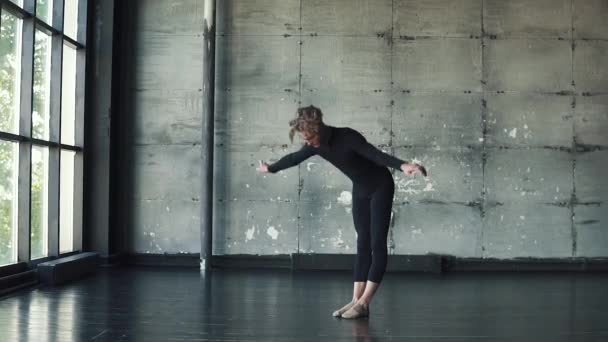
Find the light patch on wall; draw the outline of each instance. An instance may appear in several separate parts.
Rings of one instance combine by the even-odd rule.
[[[276,240],[278,237],[279,233],[275,228],[274,226],[270,226],[267,230],[267,234],[274,240]]]
[[[527,124],[524,124],[523,129],[524,127],[524,132],[523,134],[525,139],[528,139],[531,135],[531,130],[530,132],[529,128]]]
[[[339,248],[344,247],[345,243],[343,239],[342,238],[342,230],[340,229],[338,229],[338,236],[333,238],[332,239],[332,240],[334,247]]]
[[[317,165],[317,163],[312,162],[308,162],[307,165],[307,169],[309,172],[312,171],[312,167],[315,165]]]
[[[246,237],[246,241],[252,240],[254,236],[255,230],[255,226],[253,226],[245,232]]]
[[[338,202],[343,205],[346,206],[350,206],[352,203],[352,193],[348,191],[342,191],[339,197],[338,198]]]
[[[423,235],[422,231],[423,230],[419,228],[417,229],[413,229],[411,233],[411,236],[413,240],[415,240]],[[415,228],[415,226],[412,226],[412,228]]]
[[[420,184],[418,181],[414,179],[410,179],[402,178],[397,181],[397,191],[409,194],[416,194],[420,193],[420,190],[415,189],[414,187]]]

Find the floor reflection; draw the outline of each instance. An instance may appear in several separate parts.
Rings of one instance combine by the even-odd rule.
[[[537,341],[608,340],[605,319],[608,315],[608,274],[517,274],[461,274],[441,276],[388,274],[381,290],[372,304],[369,318],[355,320],[335,319],[330,314],[351,295],[350,274],[329,272],[295,272],[271,270],[219,270],[203,275],[191,269],[126,268],[101,271],[95,276],[63,286],[45,287],[19,293],[0,299],[0,341],[165,341],[169,340],[192,341],[367,341],[402,340],[409,341],[447,339],[465,341],[484,339],[520,341],[523,337]]]
[[[354,320],[350,323],[352,323],[352,331],[353,341],[360,342],[369,342],[376,341],[370,333],[370,321],[369,317],[364,319]]]

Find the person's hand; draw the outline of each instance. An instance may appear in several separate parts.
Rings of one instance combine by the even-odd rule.
[[[268,167],[269,165],[267,163],[260,160],[259,163],[258,168],[257,166],[256,170],[263,173],[267,173],[269,172]]]
[[[401,169],[404,173],[405,175],[410,176],[414,175],[417,172],[424,174],[424,169],[421,165],[414,163],[405,163],[401,165]]]

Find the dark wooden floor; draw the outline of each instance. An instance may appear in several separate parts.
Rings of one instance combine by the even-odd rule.
[[[608,341],[608,274],[544,273],[479,273],[439,275],[415,274],[388,274],[372,307],[370,319],[350,321],[333,318],[330,313],[349,299],[351,288],[349,273],[240,270],[217,270],[207,277],[192,269],[140,268],[116,268],[103,270],[95,276],[60,287],[44,287],[22,292],[0,299],[0,341],[297,341]]]

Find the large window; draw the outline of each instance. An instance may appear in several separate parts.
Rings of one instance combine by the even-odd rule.
[[[51,36],[37,29],[35,33],[34,72],[32,124],[32,136],[38,139],[49,140],[50,98],[51,87],[50,83],[51,63]]]
[[[16,246],[17,238],[17,219],[16,215],[17,211],[17,155],[17,143],[0,140],[0,265],[14,263],[17,259],[17,250]]]
[[[86,13],[87,0],[0,0],[0,230],[0,266],[20,262],[37,262],[69,252],[80,250],[81,246],[82,184],[84,100],[86,17],[78,14]]]
[[[0,20],[0,66],[1,70],[0,75],[0,131],[12,133],[18,133],[19,107],[20,94],[19,89],[21,73],[21,26],[22,20],[11,14],[2,12]]]
[[[36,8],[35,12],[37,17],[42,20],[49,24],[53,23],[51,21],[52,17],[51,17],[53,9],[53,0],[36,0]]]

